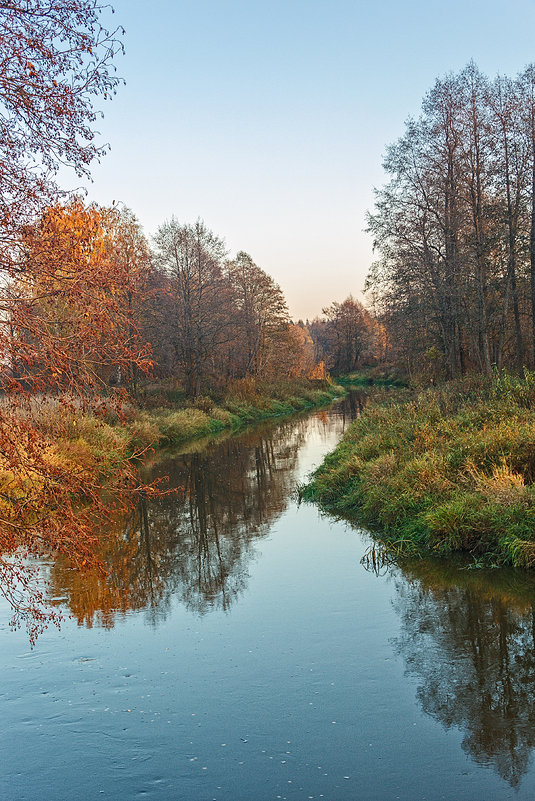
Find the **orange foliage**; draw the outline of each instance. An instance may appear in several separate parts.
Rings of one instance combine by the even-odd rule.
[[[75,198],[69,204],[48,209],[37,224],[24,230],[23,250],[18,277],[4,297],[5,322],[0,328],[0,351],[4,365],[0,386],[5,395],[0,414],[0,584],[17,613],[16,622],[25,618],[33,629],[55,615],[45,608],[43,595],[33,584],[35,576],[26,557],[63,554],[79,567],[94,564],[99,531],[111,505],[125,505],[129,490],[135,489],[137,480],[123,443],[115,443],[112,470],[105,460],[110,454],[84,453],[75,443],[68,452],[58,444],[72,438],[72,416],[81,410],[95,413],[111,407],[120,414],[125,394],[117,391],[105,400],[99,392],[110,370],[135,365],[144,371],[150,367],[147,348],[138,336],[133,317],[133,299],[139,290],[143,265],[131,262],[126,270],[124,261],[119,259],[109,229],[118,212],[88,207]]]
[[[71,167],[79,176],[88,175],[91,161],[105,150],[94,142],[93,125],[98,115],[92,104],[113,95],[119,82],[111,61],[122,48],[120,28],[109,32],[100,22],[105,7],[95,0],[13,0],[0,4],[0,460],[0,590],[15,608],[15,623],[26,618],[32,635],[54,614],[47,608],[29,557],[65,552],[81,567],[93,560],[95,533],[107,511],[101,493],[104,484],[117,499],[125,487],[135,487],[135,478],[123,449],[115,447],[113,467],[107,454],[88,453],[81,463],[59,447],[67,435],[68,408],[96,410],[102,405],[98,392],[110,369],[148,368],[148,355],[132,322],[133,299],[139,287],[138,277],[113,246],[117,211],[86,207],[78,200],[57,206],[61,193],[53,179],[60,167]],[[85,448],[75,446],[79,458]]]
[[[22,239],[24,251],[19,263],[19,275],[11,286],[7,302],[10,323],[0,333],[0,351],[4,367],[1,387],[10,391],[25,389],[44,391],[62,389],[87,395],[88,389],[94,389],[103,382],[102,370],[110,365],[127,367],[135,362],[142,370],[150,367],[147,348],[140,341],[133,319],[131,297],[137,293],[142,277],[143,264],[126,265],[116,255],[108,224],[113,221],[113,211],[85,205],[77,197],[66,205],[57,205],[46,210],[37,225],[25,229]]]
[[[112,97],[120,81],[112,64],[114,56],[122,50],[121,29],[107,30],[100,21],[104,7],[96,0],[11,0],[0,5],[0,269],[12,274],[13,256],[21,224],[33,221],[38,210],[58,197],[59,192],[53,178],[60,166],[70,166],[79,175],[88,175],[90,162],[106,149],[95,142],[92,127],[98,116],[92,105],[95,99]]]
[[[327,370],[326,370],[324,361],[323,360],[316,364],[313,368],[310,373],[308,377],[311,379],[325,380],[328,376]]]

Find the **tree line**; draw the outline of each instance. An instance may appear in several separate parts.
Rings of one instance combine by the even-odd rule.
[[[370,313],[359,300],[350,295],[341,303],[334,302],[322,310],[324,316],[314,318],[307,326],[314,343],[315,360],[324,364],[326,369],[334,374],[348,374],[363,366],[383,362],[386,355],[386,327]]]
[[[390,180],[377,191],[375,208],[367,221],[378,255],[366,282],[372,309],[389,331],[389,358],[405,364],[409,370],[433,371],[451,378],[473,368],[489,375],[495,367],[512,369],[522,374],[524,367],[535,365],[535,65],[530,65],[516,77],[499,76],[491,81],[472,62],[460,72],[437,80],[424,99],[420,117],[408,119],[404,134],[387,148],[384,166]]]
[[[16,386],[42,390],[96,390],[109,384],[123,386],[136,396],[140,379],[145,374],[145,381],[170,379],[182,386],[187,397],[194,398],[207,390],[222,389],[232,380],[251,378],[273,379],[312,374],[314,369],[314,347],[304,324],[293,325],[284,296],[278,284],[243,251],[230,260],[223,240],[212,232],[201,219],[191,225],[172,218],[159,227],[151,246],[134,214],[124,206],[105,208],[74,198],[45,209],[34,224],[27,224],[21,232],[16,276],[6,284],[3,381],[4,388]]]
[[[202,220],[183,224],[174,217],[160,225],[150,244],[133,212],[122,205],[104,208],[75,197],[44,209],[35,223],[25,225],[21,232],[16,277],[6,285],[5,306],[6,314],[5,355],[1,377],[2,386],[31,386],[34,391],[97,391],[110,384],[126,388],[134,398],[143,384],[165,380],[181,387],[189,399],[206,392],[221,391],[233,381],[243,379],[275,380],[299,376],[323,378],[327,372],[346,373],[374,360],[385,348],[385,330],[352,295],[341,303],[334,302],[310,323],[292,323],[281,287],[242,250],[230,259],[223,240],[212,232]]]

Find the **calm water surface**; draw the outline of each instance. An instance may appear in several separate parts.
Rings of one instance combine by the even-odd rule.
[[[60,631],[48,629],[31,652],[24,632],[8,631],[9,610],[0,607],[0,659],[1,669],[0,800],[5,801],[184,799],[191,801],[259,801],[277,799],[480,801],[533,799],[535,792],[535,583],[531,577],[506,571],[467,571],[425,562],[373,572],[360,563],[371,542],[366,534],[320,515],[315,507],[295,503],[294,488],[335,444],[358,407],[354,398],[324,412],[264,426],[169,459],[154,468],[154,475],[168,475],[179,493],[138,509],[106,556],[112,569],[108,582],[91,575],[82,578],[60,562],[49,569],[54,593],[73,614]]]

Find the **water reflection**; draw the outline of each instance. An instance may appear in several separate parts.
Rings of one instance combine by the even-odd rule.
[[[451,779],[461,791],[457,798],[481,797],[461,788],[456,760],[446,764],[457,748],[457,737],[430,739],[429,753],[415,755],[389,726],[389,714],[405,721],[403,681],[388,659],[375,661],[375,647],[395,648],[416,685],[419,707],[445,728],[461,731],[464,751],[475,763],[491,768],[522,795],[521,781],[527,772],[535,742],[535,576],[513,571],[467,571],[432,560],[396,565],[372,548],[365,553],[367,567],[379,575],[375,594],[359,570],[346,569],[341,594],[317,595],[322,625],[294,628],[291,619],[285,628],[287,640],[283,655],[271,649],[272,638],[260,649],[253,665],[243,663],[244,674],[233,670],[222,694],[231,710],[249,678],[259,690],[240,713],[245,731],[261,718],[275,741],[282,727],[291,726],[304,744],[304,772],[310,777],[310,755],[316,750],[337,766],[339,759],[354,761],[365,798],[395,797],[389,788],[378,791],[376,755],[355,752],[356,735],[370,744],[381,729],[389,739],[389,752],[383,751],[385,775],[391,784],[406,781],[410,798],[436,798],[438,783]],[[166,616],[176,599],[199,615],[214,609],[229,610],[246,587],[256,546],[291,502],[293,488],[334,443],[360,408],[355,396],[326,411],[253,430],[165,460],[152,468],[152,477],[168,475],[178,493],[140,504],[131,518],[119,522],[120,536],[109,539],[103,556],[109,575],[76,573],[63,561],[52,567],[53,594],[65,598],[80,625],[112,627],[119,616],[143,609],[154,623]],[[337,552],[333,537],[325,536],[319,521],[312,538],[315,575],[338,581],[340,560],[362,555],[357,535],[342,538],[358,545]],[[310,592],[310,580],[297,547],[287,550],[283,525],[271,543],[292,568],[296,595]],[[200,704],[213,677],[212,663],[202,654],[189,668],[187,695]],[[155,687],[159,682],[159,662],[135,643],[140,655],[132,656],[130,644],[122,665],[137,661],[144,681],[129,693],[145,698],[145,681]],[[443,773],[418,790],[430,754],[436,766],[436,743],[445,762]],[[325,719],[340,721],[324,742],[318,724],[329,704],[336,704]],[[218,763],[222,711],[217,705],[207,739],[216,738]],[[314,692],[306,726],[301,704],[309,675]],[[19,697],[46,703],[40,680],[34,695],[29,694],[26,673]],[[164,708],[178,680],[172,673],[161,687],[161,704]],[[185,713],[179,702],[166,719],[176,721],[182,738]],[[57,652],[65,663],[64,686],[72,688],[72,666],[59,645]],[[77,643],[120,643],[122,639],[91,637],[85,633]],[[282,687],[278,706],[265,699],[272,686]],[[114,673],[109,680],[113,713],[119,681]],[[485,797],[505,798],[503,782],[491,776],[496,793]],[[233,631],[226,651],[233,654],[241,635]],[[336,784],[330,798],[349,798],[350,786],[344,794]],[[116,741],[129,747],[122,720]],[[260,762],[251,763],[265,780],[273,781]],[[413,721],[413,708],[409,702],[410,723],[400,728],[402,738]],[[143,719],[137,725],[141,743],[146,732]],[[218,642],[206,651],[219,660]],[[307,606],[298,621],[314,618]],[[264,603],[269,611],[272,593],[268,588]],[[184,632],[179,631],[174,646],[179,650]],[[330,698],[319,704],[324,684]],[[381,611],[371,622],[369,608]],[[164,753],[160,739],[153,753]],[[204,668],[197,683],[189,679]],[[156,679],[146,679],[154,665]],[[346,721],[338,713],[349,708]],[[333,672],[341,678],[336,690]],[[52,671],[59,665],[50,655]],[[230,761],[234,772],[237,750]],[[303,541],[309,547],[309,528]],[[73,640],[67,640],[69,658]],[[390,608],[391,591],[396,613]]]
[[[362,399],[354,395],[329,410],[298,419],[258,427],[242,435],[166,459],[152,468],[152,477],[169,476],[169,482],[178,492],[138,506],[133,515],[120,523],[121,535],[109,539],[103,557],[109,574],[79,573],[60,560],[52,570],[52,591],[56,597],[67,597],[70,610],[81,625],[113,627],[117,617],[143,608],[154,623],[166,616],[175,598],[199,615],[214,609],[228,610],[247,586],[256,543],[265,536],[289,504],[297,478],[300,456],[312,442],[334,443],[362,407]],[[423,560],[400,567],[381,560],[373,549],[367,552],[368,566],[382,576],[385,571],[394,578],[395,604],[402,630],[394,645],[403,658],[407,672],[418,680],[417,697],[423,711],[447,728],[456,727],[463,733],[463,749],[476,763],[488,765],[515,788],[527,770],[535,740],[535,577],[513,571],[466,571],[434,561]]]
[[[402,633],[395,645],[405,660],[407,673],[416,677],[420,683],[417,696],[423,710],[448,728],[454,726],[463,732],[463,749],[476,763],[489,765],[512,786],[517,786],[528,767],[535,739],[535,580],[530,576],[509,571],[470,572],[423,561],[394,571],[396,587],[396,608],[401,617]]]
[[[169,485],[177,491],[149,503],[142,502],[129,519],[121,523],[122,535],[111,537],[103,554],[107,575],[95,572],[79,574],[64,561],[57,561],[50,577],[54,596],[67,596],[70,610],[80,624],[112,627],[118,615],[145,608],[154,621],[166,615],[172,597],[177,597],[189,608],[201,614],[213,608],[228,609],[248,584],[248,562],[254,555],[254,543],[268,532],[273,523],[285,510],[295,485],[295,473],[299,451],[311,429],[327,431],[327,418],[320,413],[312,417],[267,425],[195,452],[167,458],[156,465],[151,472],[153,478],[169,477]],[[343,403],[336,413],[340,418],[340,426],[345,426]]]

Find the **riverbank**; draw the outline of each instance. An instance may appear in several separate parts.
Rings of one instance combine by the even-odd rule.
[[[371,403],[348,431],[335,451],[329,455],[302,492],[303,499],[317,502],[326,511],[349,518],[379,532],[382,539],[398,553],[417,554],[432,552],[441,556],[466,551],[480,564],[504,564],[535,568],[535,373],[527,373],[523,381],[503,374],[491,380],[469,379],[393,400]]]
[[[139,455],[151,448],[164,448],[181,445],[191,440],[225,431],[235,431],[251,423],[322,406],[345,393],[343,388],[327,380],[294,379],[269,385],[261,382],[238,382],[218,401],[205,396],[189,403],[172,404],[147,410],[126,407],[120,419],[115,413],[103,414],[100,418],[77,413],[58,407],[53,410],[48,409],[39,423],[39,427],[53,443],[54,458],[70,469],[78,465],[99,464],[101,475],[112,475],[117,464],[126,458]]]
[[[158,446],[165,447],[180,445],[189,440],[227,430],[235,430],[252,423],[326,405],[335,398],[345,394],[344,388],[327,380],[294,379],[278,382],[243,381],[235,383],[229,391],[218,401],[206,396],[177,408],[172,406],[137,412],[127,427],[134,447]]]
[[[218,400],[206,397],[180,405],[167,401],[167,406],[142,410],[126,402],[119,413],[116,404],[107,404],[104,398],[97,412],[87,413],[80,401],[38,396],[22,410],[7,408],[15,423],[20,420],[20,431],[29,436],[24,426],[24,415],[31,416],[33,431],[29,453],[21,451],[21,468],[15,472],[3,458],[0,462],[1,511],[4,519],[16,521],[18,530],[34,526],[42,517],[50,527],[62,525],[58,521],[65,518],[67,504],[74,524],[78,525],[78,510],[90,517],[93,509],[100,505],[102,493],[120,504],[126,496],[126,490],[138,484],[137,467],[149,452],[183,445],[198,438],[239,430],[251,423],[326,405],[346,391],[329,381],[296,379],[271,384],[249,381],[237,382]],[[58,492],[68,487],[64,501],[57,503]],[[91,524],[84,524],[75,530],[91,532]],[[90,559],[91,544],[83,552],[85,560]],[[15,443],[21,447],[22,434]]]
[[[409,385],[408,379],[398,371],[393,368],[389,369],[374,367],[376,368],[366,368],[339,376],[335,376],[335,380],[338,384],[347,389],[354,388],[358,389],[378,387],[393,388],[407,388]]]

